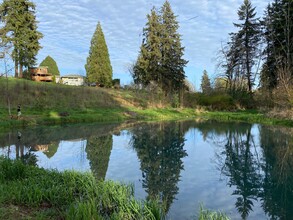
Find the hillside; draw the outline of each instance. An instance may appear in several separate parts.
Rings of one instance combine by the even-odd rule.
[[[193,117],[209,118],[224,121],[240,121],[293,126],[293,121],[288,118],[277,118],[260,112],[255,110],[237,110],[235,103],[229,96],[225,95],[217,94],[213,96],[204,96],[198,93],[186,93],[184,97],[184,108],[172,108],[175,103],[168,103],[167,99],[163,97],[162,93],[142,90],[120,90],[91,87],[75,87],[57,84],[34,82],[29,80],[0,77],[0,131],[32,125],[42,125],[89,122],[113,122],[129,120],[168,120],[189,119]],[[21,105],[22,116],[17,120],[17,106]],[[12,119],[9,114],[8,99],[10,104]],[[212,112],[206,110],[208,109],[213,110]]]
[[[18,125],[53,124],[75,122],[110,121],[118,121],[127,119],[158,118],[179,118],[194,115],[194,111],[188,110],[176,110],[172,109],[168,110],[170,106],[168,103],[164,102],[160,94],[148,93],[144,91],[107,89],[94,87],[75,87],[57,84],[35,82],[27,80],[10,78],[8,80],[2,76],[0,79],[0,115],[1,125],[5,126]],[[20,103],[22,115],[20,120],[16,120],[17,107]],[[14,119],[10,119],[8,108],[8,99],[10,103],[11,113]]]

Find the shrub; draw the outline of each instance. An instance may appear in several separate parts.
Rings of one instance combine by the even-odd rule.
[[[236,106],[233,99],[230,95],[224,94],[213,94],[209,95],[199,94],[198,96],[198,100],[197,100],[199,105],[205,106],[211,109],[212,110],[232,110],[236,109]]]

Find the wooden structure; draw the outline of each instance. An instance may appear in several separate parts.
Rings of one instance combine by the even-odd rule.
[[[29,68],[29,72],[33,81],[46,82],[52,82],[53,80],[53,75],[49,73],[48,72],[48,67],[36,67],[34,68]]]

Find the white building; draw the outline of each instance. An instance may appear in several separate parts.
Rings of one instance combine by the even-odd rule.
[[[62,76],[61,79],[61,83],[65,85],[79,86],[83,86],[85,84],[84,79],[86,77],[79,75],[65,75],[67,76]]]

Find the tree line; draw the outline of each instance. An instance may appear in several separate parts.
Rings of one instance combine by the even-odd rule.
[[[263,94],[266,93],[271,97],[283,94],[286,103],[293,103],[293,81],[293,13],[293,2],[290,0],[275,0],[266,7],[264,18],[258,18],[255,9],[250,0],[244,0],[238,11],[238,23],[233,23],[238,31],[229,34],[229,41],[224,45],[222,45],[221,52],[222,58],[219,65],[223,71],[222,76],[226,82],[225,88],[233,97],[240,91],[245,91],[252,95],[254,86]],[[277,99],[281,99],[280,95]]]
[[[236,31],[229,34],[229,40],[222,45],[220,52],[221,58],[219,64],[221,75],[216,81],[217,87],[234,98],[247,96],[251,101],[256,93],[280,101],[287,107],[292,107],[293,103],[293,60],[293,2],[289,0],[275,0],[267,6],[263,18],[257,18],[256,9],[249,0],[244,0],[237,12],[239,20],[234,23]],[[164,99],[182,101],[184,93],[189,89],[184,69],[189,61],[184,59],[184,48],[181,43],[181,36],[178,30],[179,24],[169,2],[165,1],[159,9],[153,7],[147,17],[147,21],[142,32],[142,41],[137,58],[130,71],[134,81],[138,88],[154,88],[163,94]],[[39,40],[44,36],[37,29],[37,23],[35,13],[35,4],[28,0],[4,0],[0,6],[0,21],[4,24],[0,29],[1,47],[11,51],[11,56],[15,65],[15,77],[23,77],[23,67],[29,67],[36,64],[36,56],[41,47]],[[88,83],[94,83],[108,87],[112,86],[113,72],[108,49],[101,24],[98,23],[92,38],[88,57],[85,66]],[[203,76],[201,85],[203,93],[211,93],[212,87],[206,71]],[[43,63],[50,63],[50,68],[58,75],[59,71],[52,59]]]

